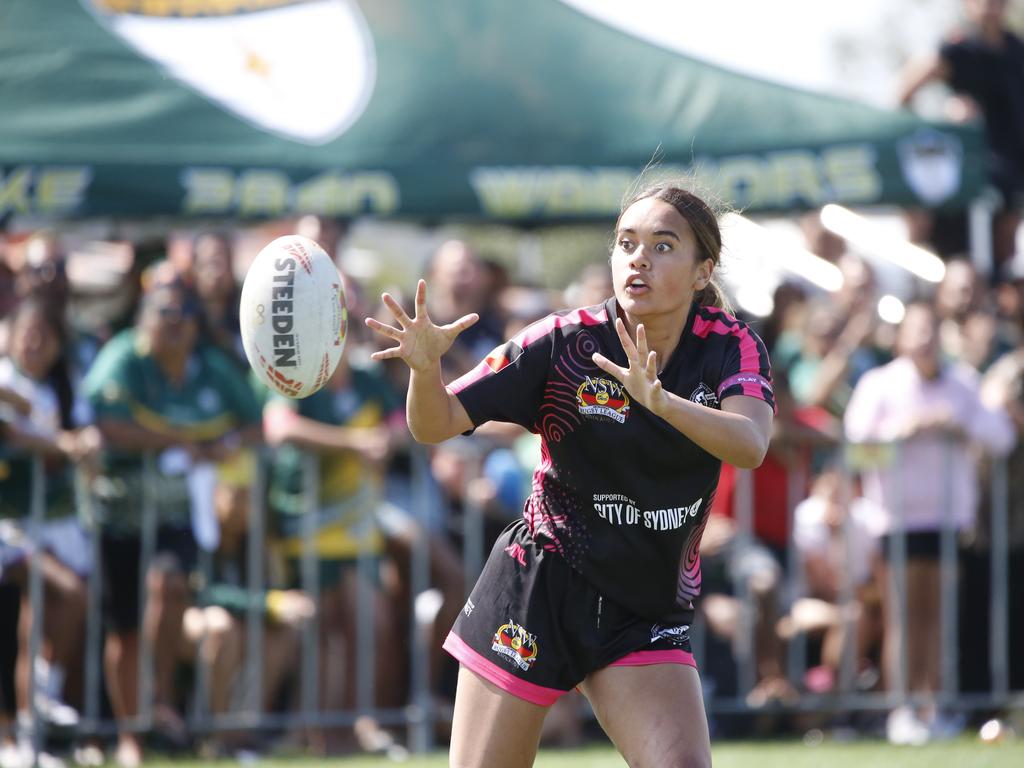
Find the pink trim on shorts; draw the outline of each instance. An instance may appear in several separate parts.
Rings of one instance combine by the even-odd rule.
[[[531,703],[543,706],[550,706],[567,691],[550,688],[521,680],[479,654],[451,631],[447,636],[442,647],[458,661],[473,672],[504,691]]]
[[[609,667],[622,666],[642,666],[658,664],[680,664],[698,668],[692,654],[679,648],[670,650],[644,651],[634,651],[608,665]]]

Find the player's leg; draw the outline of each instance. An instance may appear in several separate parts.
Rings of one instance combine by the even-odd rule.
[[[698,673],[694,667],[683,664],[653,664],[645,666],[609,666],[591,673],[580,687],[590,701],[600,724],[632,768],[706,768],[711,766],[710,740]]]
[[[548,707],[534,704],[504,691],[461,665],[459,674],[453,718],[449,765],[453,768],[519,768],[532,766],[536,755],[542,726]]]

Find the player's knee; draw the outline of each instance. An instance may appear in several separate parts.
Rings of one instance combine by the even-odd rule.
[[[712,763],[710,749],[708,744],[695,744],[690,740],[680,740],[666,747],[660,755],[648,756],[644,759],[637,761],[629,761],[630,767],[641,768],[711,768]]]

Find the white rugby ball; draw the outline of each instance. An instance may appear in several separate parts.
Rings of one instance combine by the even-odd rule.
[[[347,310],[342,277],[328,254],[314,241],[298,235],[279,237],[263,248],[249,267],[242,288],[240,306],[240,325],[244,349],[250,364],[265,384],[273,390],[291,398],[307,397],[321,388],[334,372],[344,348],[347,332]]]

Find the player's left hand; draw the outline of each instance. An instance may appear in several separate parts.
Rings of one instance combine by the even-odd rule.
[[[638,323],[636,343],[631,339],[621,318],[616,318],[615,327],[629,363],[628,369],[619,366],[599,353],[594,353],[592,357],[594,363],[600,368],[616,378],[623,384],[633,400],[646,408],[656,415],[661,416],[668,407],[668,398],[657,375],[657,353],[648,349],[645,329],[643,325]]]

